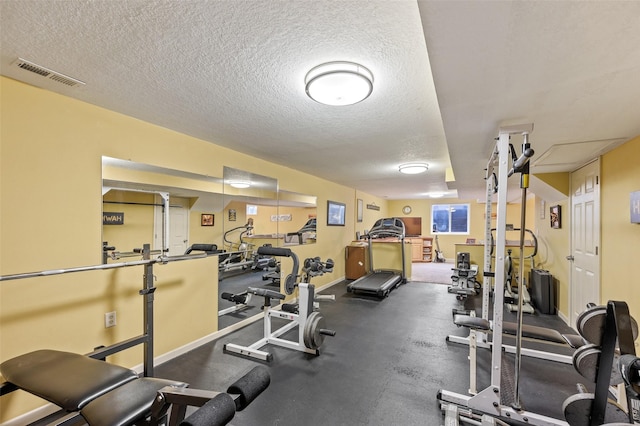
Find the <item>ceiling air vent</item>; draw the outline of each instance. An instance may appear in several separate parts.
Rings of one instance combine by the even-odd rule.
[[[19,57],[12,65],[17,67],[23,70],[31,72],[53,81],[70,87],[81,86],[85,85],[86,83],[58,72],[49,69],[26,60]]]

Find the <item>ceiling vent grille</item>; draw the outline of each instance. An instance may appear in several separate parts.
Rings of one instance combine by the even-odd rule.
[[[26,71],[31,72],[58,83],[71,87],[84,86],[86,83],[58,72],[54,71],[21,58],[18,58],[12,65]]]

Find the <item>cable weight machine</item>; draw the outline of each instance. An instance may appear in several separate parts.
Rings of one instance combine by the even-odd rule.
[[[519,376],[522,340],[522,297],[518,301],[518,308],[515,353],[515,378],[513,390],[505,389],[501,388],[503,344],[503,312],[505,279],[507,179],[515,173],[521,173],[520,186],[522,194],[520,245],[520,269],[519,294],[522,294],[522,278],[524,274],[524,239],[526,212],[526,196],[529,183],[529,160],[535,154],[528,141],[529,134],[533,131],[533,124],[501,127],[497,142],[488,162],[486,173],[487,192],[484,267],[482,318],[468,317],[458,324],[470,327],[470,336],[467,342],[470,346],[471,376],[471,396],[442,390],[437,393],[444,412],[481,413],[483,417],[507,419],[533,425],[552,426],[568,425],[565,421],[552,418],[524,410],[520,401]],[[475,349],[477,337],[485,338],[488,331],[492,331],[490,385],[475,394]],[[495,258],[495,272],[491,272],[491,201],[494,194],[497,194]],[[523,135],[522,154],[512,162],[511,169],[509,165],[511,156],[510,139],[511,135]],[[493,319],[489,322],[489,294],[494,285],[493,300]],[[511,405],[505,404],[501,401],[502,394],[507,395],[513,391]],[[448,416],[446,424],[457,425],[457,419],[452,419]],[[463,415],[460,420],[474,423],[470,416]],[[460,410],[452,409],[451,404],[457,405]]]

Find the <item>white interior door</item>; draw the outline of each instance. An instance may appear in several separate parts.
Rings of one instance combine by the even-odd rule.
[[[599,181],[600,162],[597,160],[572,173],[571,178],[571,247],[572,265],[570,277],[570,325],[575,327],[576,316],[585,309],[587,303],[600,303],[600,265],[599,252],[600,230],[600,204]]]
[[[172,256],[184,254],[188,246],[189,214],[189,200],[184,198],[176,197],[170,197],[169,220],[169,240],[168,242],[169,252],[166,254]],[[159,249],[162,247],[162,233],[164,220],[162,207],[158,206],[156,208],[154,230],[154,248]],[[162,203],[161,199],[158,195],[158,204]]]
[[[188,199],[177,199],[172,196],[170,206],[170,224],[169,255],[173,256],[184,254],[188,246],[188,229],[189,225],[188,220],[189,218]]]

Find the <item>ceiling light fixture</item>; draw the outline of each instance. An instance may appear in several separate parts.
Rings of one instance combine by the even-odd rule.
[[[233,180],[228,181],[229,185],[235,188],[241,189],[245,189],[250,187],[250,182],[245,181]]]
[[[428,169],[428,165],[429,164],[420,162],[421,163],[411,163],[403,164],[399,166],[399,170],[401,173],[408,174],[418,174],[426,172]]]
[[[315,67],[308,72],[305,78],[305,86],[306,92],[309,97],[317,102],[328,105],[337,106],[342,106],[355,104],[364,100],[372,93],[373,87],[373,75],[370,70],[363,66],[355,63],[343,61],[336,61],[323,64]]]
[[[435,193],[430,193],[430,197],[433,198],[442,198],[444,195],[444,193],[438,192],[433,192]]]

